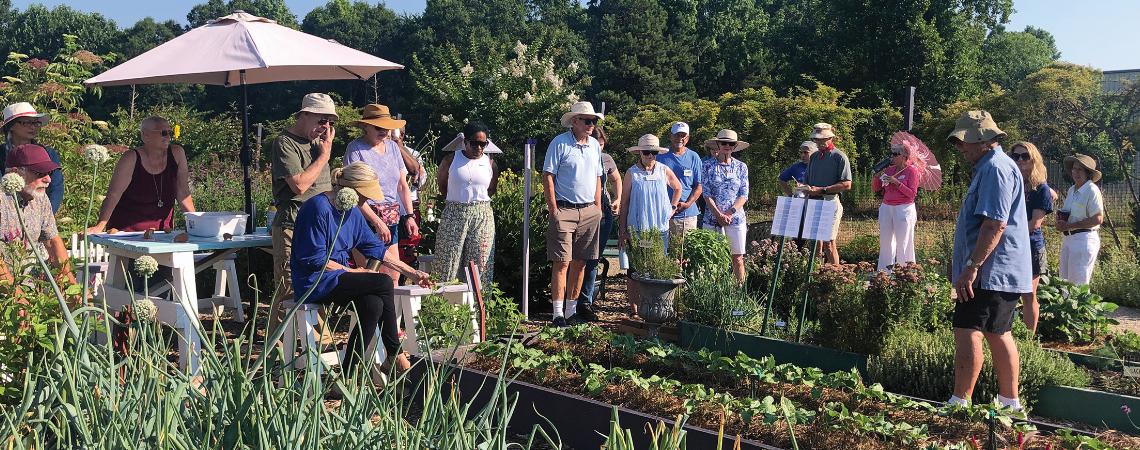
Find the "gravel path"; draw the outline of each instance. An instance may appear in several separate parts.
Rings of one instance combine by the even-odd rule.
[[[1110,314],[1110,317],[1118,321],[1118,325],[1113,326],[1114,329],[1118,331],[1123,331],[1128,330],[1140,334],[1140,309],[1134,308],[1132,307],[1120,306],[1117,310]]]

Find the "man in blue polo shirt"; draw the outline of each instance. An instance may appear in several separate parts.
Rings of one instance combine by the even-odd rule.
[[[699,211],[697,200],[702,196],[702,161],[696,152],[686,147],[689,139],[690,128],[686,122],[675,122],[670,128],[670,152],[658,156],[657,161],[669,167],[681,183],[681,202],[676,208],[670,222],[670,234],[677,235],[696,228]],[[673,189],[668,189],[671,197]]]
[[[989,344],[998,383],[998,402],[1004,406],[1021,409],[1018,394],[1019,354],[1010,331],[1015,310],[1022,294],[1032,291],[1030,246],[1022,175],[1015,162],[1003,152],[997,141],[1005,136],[987,111],[967,111],[959,118],[948,139],[963,157],[974,166],[972,178],[957,219],[954,236],[952,277],[957,299],[953,320],[955,344],[955,371],[954,394],[948,403],[968,406],[983,362],[982,338]]]
[[[600,146],[591,134],[603,115],[596,113],[589,102],[576,102],[561,119],[561,125],[571,129],[555,137],[548,146],[543,165],[543,180],[544,194],[549,213],[549,222],[546,238],[547,255],[552,263],[551,290],[553,309],[553,325],[566,327],[568,319],[573,319],[577,309],[577,300],[583,279],[585,261],[598,259],[599,249],[598,235],[601,216],[601,178],[603,174]]]

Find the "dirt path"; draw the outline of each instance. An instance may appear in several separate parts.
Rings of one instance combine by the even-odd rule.
[[[1110,317],[1118,321],[1119,324],[1113,326],[1114,330],[1119,331],[1131,331],[1140,334],[1140,309],[1124,306],[1120,306],[1117,310],[1110,314]]]

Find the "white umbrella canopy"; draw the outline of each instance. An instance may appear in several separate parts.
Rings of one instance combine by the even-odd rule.
[[[239,10],[231,14],[211,21],[83,82],[89,85],[108,86],[177,83],[242,86],[242,143],[240,158],[243,168],[248,233],[253,231],[256,217],[251,192],[248,102],[246,85],[280,81],[366,79],[383,70],[403,69],[402,65],[385,60],[335,42],[282,26],[272,20],[252,15]]]
[[[94,77],[86,80],[84,84],[105,86],[144,84],[183,83],[233,86],[242,84],[240,73],[245,70],[245,85],[281,81],[314,80],[365,79],[382,70],[403,69],[402,65],[388,61],[341,44],[279,25],[272,20],[238,11],[232,14],[213,20]]]

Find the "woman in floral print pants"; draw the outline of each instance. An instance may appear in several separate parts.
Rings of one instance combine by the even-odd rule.
[[[495,223],[490,201],[497,183],[497,170],[487,153],[502,152],[489,141],[487,128],[480,123],[472,122],[465,127],[452,154],[445,157],[437,170],[437,180],[440,191],[446,193],[446,199],[437,236],[433,274],[437,279],[444,280],[460,278],[459,274],[469,261],[474,261],[480,272],[481,285],[485,290],[493,278]]]

